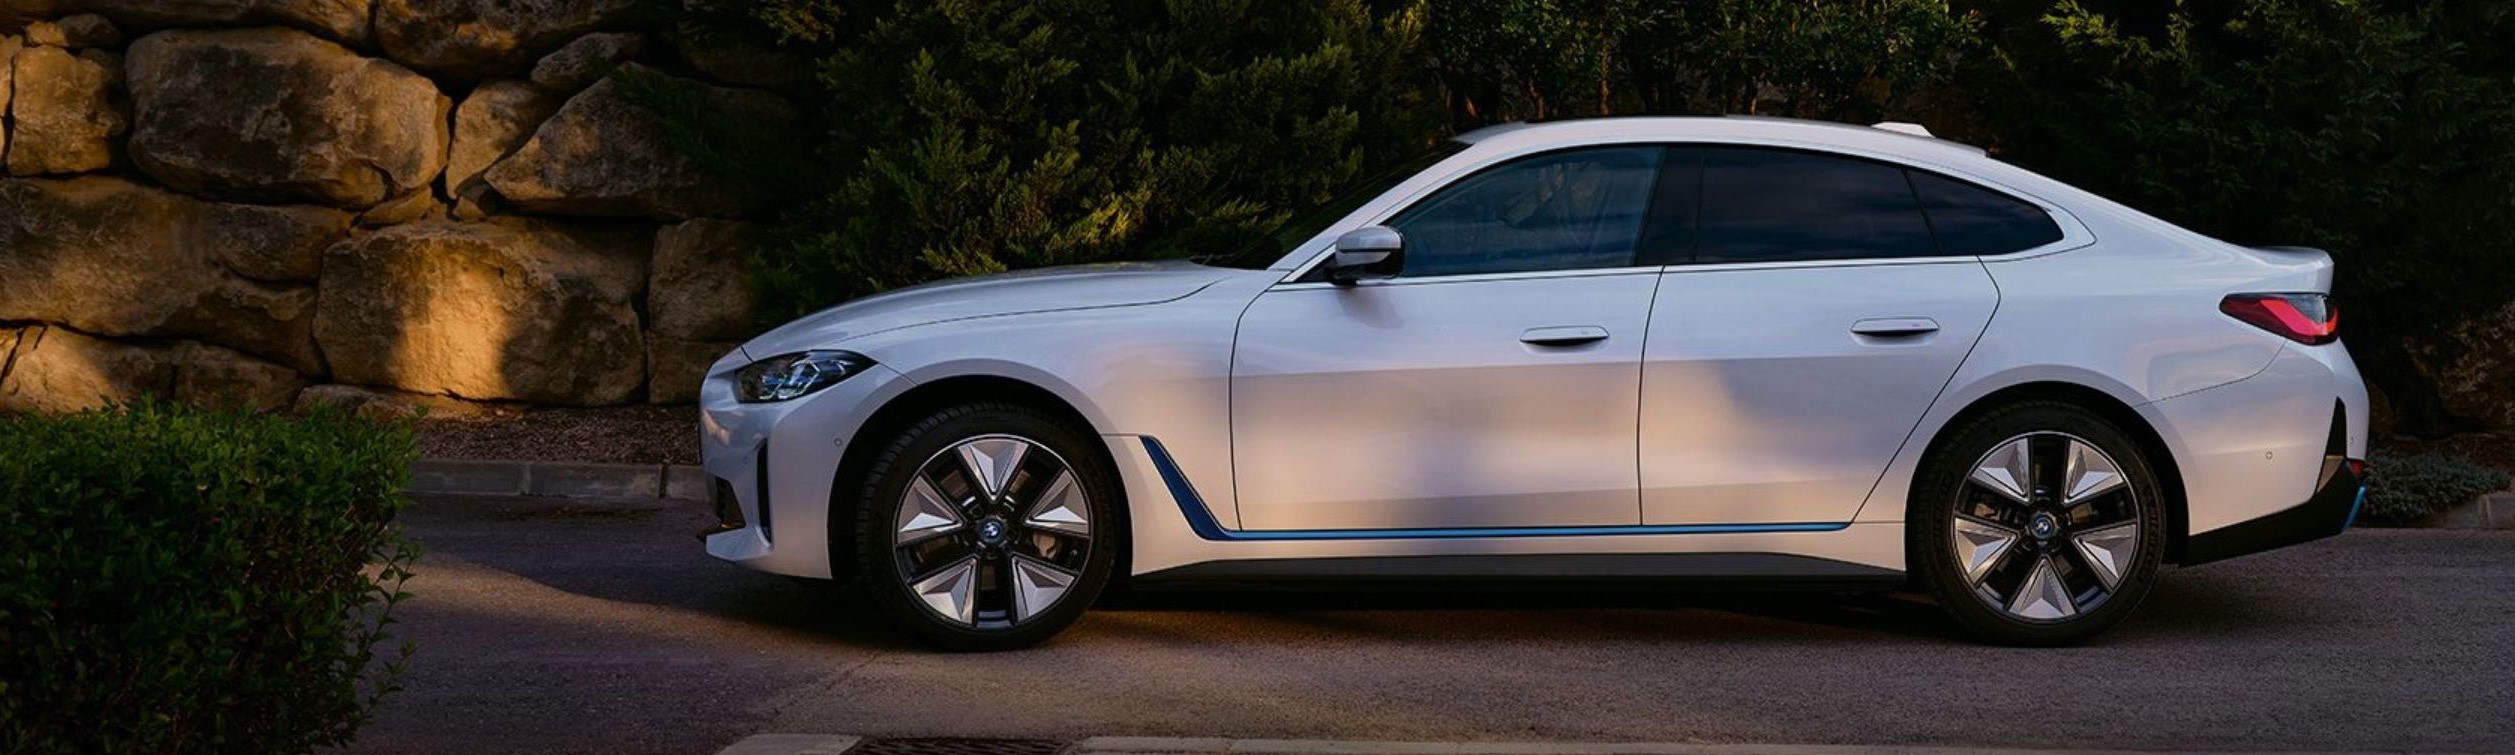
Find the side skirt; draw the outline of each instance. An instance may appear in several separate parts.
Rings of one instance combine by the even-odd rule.
[[[1135,576],[1131,583],[1140,588],[1275,587],[1310,590],[1326,587],[1384,588],[1391,585],[1432,582],[1475,582],[1477,586],[1512,585],[1543,587],[1585,583],[1666,582],[1689,587],[1742,586],[1820,590],[1894,590],[1906,582],[1902,572],[1808,556],[1765,553],[1640,553],[1632,554],[1497,554],[1376,556],[1226,560],[1202,562]]]

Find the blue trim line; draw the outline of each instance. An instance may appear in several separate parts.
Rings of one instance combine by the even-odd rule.
[[[2352,504],[2342,529],[2346,531],[2354,527],[2354,522],[2358,517],[2367,495],[2369,486],[2361,482],[2356,493]]]
[[[1794,523],[1461,528],[1245,531],[1224,529],[1157,439],[1139,435],[1154,466],[1188,524],[1198,537],[1210,541],[1344,540],[1600,536],[1794,532],[1828,532],[1846,529],[1850,523]]]

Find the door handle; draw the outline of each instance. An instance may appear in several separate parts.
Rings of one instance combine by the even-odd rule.
[[[1520,338],[1521,342],[1532,345],[1556,347],[1580,345],[1605,340],[1611,335],[1605,328],[1593,326],[1562,326],[1534,328],[1524,331]]]
[[[1903,318],[1870,318],[1857,321],[1851,326],[1851,332],[1857,335],[1881,338],[1897,338],[1924,335],[1939,330],[1940,325],[1930,318],[1907,317]]]

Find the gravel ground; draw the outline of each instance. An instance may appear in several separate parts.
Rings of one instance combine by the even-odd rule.
[[[698,464],[697,409],[691,406],[634,406],[630,407],[502,409],[476,417],[431,418],[420,423],[418,441],[422,457],[430,458],[529,460],[656,464]]]

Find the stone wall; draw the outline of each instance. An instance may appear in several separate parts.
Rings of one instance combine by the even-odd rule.
[[[751,331],[742,257],[767,189],[711,172],[674,149],[664,123],[647,105],[664,96],[775,134],[794,131],[793,84],[801,67],[637,28],[631,0],[0,0],[0,409],[71,410],[148,393],[277,409],[313,401],[416,403],[443,406],[485,401],[584,406],[692,401],[700,371]]]

